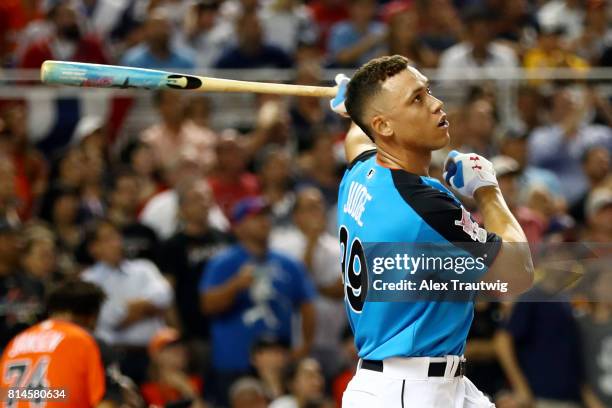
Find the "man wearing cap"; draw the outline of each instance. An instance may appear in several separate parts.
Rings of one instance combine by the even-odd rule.
[[[303,337],[300,346],[295,352],[296,356],[307,354],[312,343],[315,321],[313,303],[315,290],[303,266],[290,258],[269,249],[268,240],[270,230],[269,207],[260,197],[239,200],[231,214],[232,227],[239,242],[209,261],[200,284],[201,303],[202,311],[211,318],[212,365],[214,376],[211,386],[211,397],[221,404],[226,402],[228,389],[232,382],[249,371],[249,351],[254,340],[264,334],[273,335],[285,342],[291,342],[291,317],[298,311],[301,315]]]

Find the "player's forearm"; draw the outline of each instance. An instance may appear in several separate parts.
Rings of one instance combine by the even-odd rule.
[[[520,225],[507,206],[498,187],[484,187],[477,190],[474,195],[483,216],[486,229],[500,236],[503,242],[501,249],[485,278],[490,281],[501,280],[508,284],[507,295],[519,295],[531,287],[533,280],[533,265],[530,249],[525,235]]]
[[[581,391],[583,402],[586,408],[605,408],[605,405],[601,401],[595,394],[590,386],[586,385],[582,385]]]
[[[507,206],[500,190],[496,187],[482,187],[475,192],[474,196],[484,220],[486,230],[492,232],[500,236],[504,242],[519,242],[526,243],[527,239],[520,225]]]

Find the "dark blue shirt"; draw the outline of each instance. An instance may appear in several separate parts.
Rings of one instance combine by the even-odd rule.
[[[570,304],[566,302],[537,302],[529,301],[528,297],[541,300],[545,294],[540,288],[534,288],[523,296],[514,306],[506,328],[513,337],[519,364],[535,396],[540,398],[576,401],[580,400],[581,368],[579,352],[580,348],[578,328],[572,313]]]
[[[249,289],[238,294],[232,307],[227,311],[213,317],[211,321],[211,335],[213,355],[213,365],[218,371],[246,371],[249,367],[249,353],[252,343],[261,335],[272,335],[287,343],[291,341],[291,322],[293,313],[298,311],[300,305],[311,301],[315,296],[315,289],[302,265],[292,259],[274,251],[269,251],[263,259],[256,259],[240,245],[235,245],[210,260],[200,283],[200,294],[223,284],[236,275],[245,263],[250,262],[255,264],[255,280]]]

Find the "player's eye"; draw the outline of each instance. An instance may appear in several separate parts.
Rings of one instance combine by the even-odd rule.
[[[422,97],[419,93],[417,96],[416,95],[413,101],[417,103],[420,103],[422,101]]]

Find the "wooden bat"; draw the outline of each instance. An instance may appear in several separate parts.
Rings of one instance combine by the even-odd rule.
[[[45,83],[84,87],[115,88],[125,89],[129,88],[144,89],[165,89],[188,90],[206,92],[244,92],[332,98],[336,96],[337,87],[310,86],[233,80],[181,74],[157,70],[119,66],[46,60],[41,67],[41,81]]]

